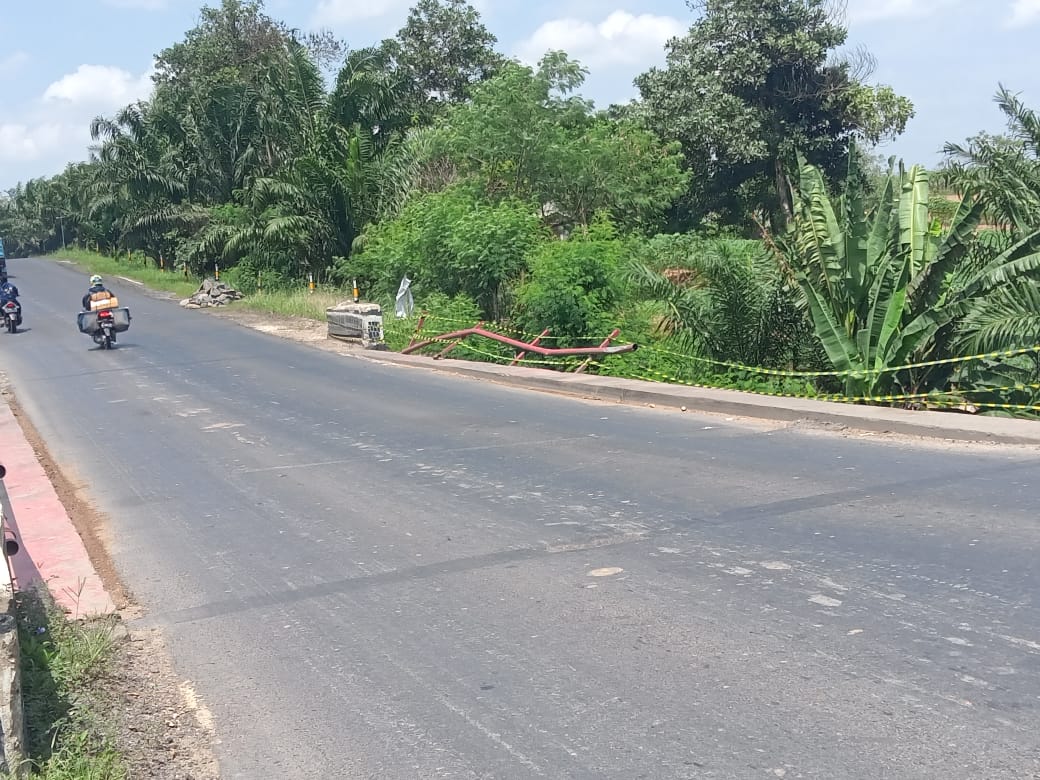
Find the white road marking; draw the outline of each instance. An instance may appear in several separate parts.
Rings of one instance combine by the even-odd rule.
[[[236,428],[245,427],[244,424],[238,423],[216,423],[202,428],[203,431],[207,431],[224,430]]]
[[[1011,636],[997,634],[998,638],[1017,646],[1040,652],[1040,643],[1033,641]]]
[[[808,599],[811,602],[826,607],[836,608],[841,606],[843,602],[839,600],[821,594],[817,594]]]

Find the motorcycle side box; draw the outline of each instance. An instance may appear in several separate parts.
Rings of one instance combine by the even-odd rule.
[[[98,330],[98,312],[80,312],[77,316],[77,322],[80,333],[92,335]],[[113,330],[117,333],[126,332],[129,328],[131,318],[129,309],[124,307],[112,309],[114,327]]]

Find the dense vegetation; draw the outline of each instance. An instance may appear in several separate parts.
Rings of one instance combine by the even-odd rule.
[[[869,83],[870,55],[846,55],[847,29],[828,0],[687,0],[694,15],[688,34],[668,43],[666,64],[636,78],[640,99],[600,111],[579,95],[586,71],[563,52],[549,52],[535,68],[505,57],[466,0],[419,0],[396,37],[353,51],[327,34],[303,36],[266,15],[261,0],[222,0],[181,41],[157,55],[152,98],[94,121],[92,156],[52,178],[29,181],[0,200],[0,233],[13,253],[43,253],[73,245],[119,256],[131,250],[159,268],[208,273],[216,264],[239,287],[296,288],[309,277],[330,289],[358,280],[366,297],[389,302],[406,274],[420,303],[453,325],[481,318],[529,334],[549,327],[558,343],[584,343],[620,326],[624,337],[651,346],[595,370],[787,393],[874,397],[898,404],[1028,408],[1037,402],[1040,307],[1040,119],[1002,87],[997,101],[1009,120],[1009,133],[947,146],[948,164],[940,171],[880,165],[866,152],[903,131],[914,107],[889,87]],[[966,361],[957,356],[1000,351],[1018,354]]]

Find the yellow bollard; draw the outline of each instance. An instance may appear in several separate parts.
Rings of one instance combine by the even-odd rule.
[[[220,277],[219,264],[215,264],[215,281],[219,281]]]
[[[359,291],[356,279],[353,279],[353,299],[354,303],[359,302]]]
[[[313,277],[313,273],[308,273],[308,284],[309,292],[313,294],[315,291],[315,285]]]

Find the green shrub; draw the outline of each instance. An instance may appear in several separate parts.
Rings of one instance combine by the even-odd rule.
[[[612,328],[615,321],[613,310],[620,300],[622,287],[620,277],[621,261],[625,254],[625,245],[613,236],[609,229],[601,228],[569,240],[549,242],[540,246],[530,259],[530,275],[518,289],[514,320],[522,330],[535,334],[548,327],[559,344],[572,343],[590,339],[601,340]]]
[[[370,226],[358,243],[360,250],[337,266],[337,277],[346,283],[356,278],[376,296],[396,294],[402,276],[408,275],[413,281],[413,294],[420,295],[440,292],[450,297],[463,294],[477,302],[485,317],[499,319],[508,311],[510,286],[526,269],[526,257],[545,236],[534,207],[514,199],[492,204],[466,187],[458,186],[411,201],[396,219]]]

